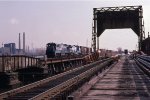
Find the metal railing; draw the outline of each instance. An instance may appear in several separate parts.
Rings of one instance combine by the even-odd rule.
[[[70,70],[68,71],[54,76],[41,80],[37,82],[32,83],[28,85],[26,85],[22,87],[12,90],[9,91],[4,93],[0,94],[0,99],[7,98],[16,94],[19,93],[23,92],[28,90],[42,85],[50,81],[58,78],[64,76],[62,75],[66,75],[75,71],[80,70],[86,67],[95,65],[102,62],[101,60],[99,61],[97,61],[93,63],[79,67],[80,68],[76,68],[72,70]],[[109,60],[110,59],[107,59],[103,61]],[[68,82],[70,82],[69,79]],[[59,85],[62,86],[64,85]],[[54,89],[53,87],[52,89]],[[58,86],[57,87],[58,89]]]
[[[97,71],[101,68],[102,68],[103,65],[104,66],[109,62],[112,60],[109,60],[101,64],[101,66],[99,66],[94,67],[89,70],[85,71],[86,72],[79,74],[81,75],[77,75],[77,76],[73,78],[68,80],[69,81],[64,82],[61,84],[57,86],[53,87],[53,88],[46,91],[28,100],[36,100],[45,99],[43,98],[48,99],[54,98],[53,97],[69,88],[74,85],[81,81],[83,79],[88,77],[92,74]]]

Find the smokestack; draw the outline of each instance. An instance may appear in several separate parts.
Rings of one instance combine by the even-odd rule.
[[[23,51],[25,54],[25,32],[23,32]]]
[[[21,43],[20,32],[19,34],[19,53],[21,49]]]

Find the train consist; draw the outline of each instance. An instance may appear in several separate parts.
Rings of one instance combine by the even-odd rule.
[[[77,55],[86,55],[91,53],[92,51],[92,49],[88,47],[81,46],[75,45],[71,45],[60,43],[62,44],[52,43],[54,42],[50,43],[47,43],[46,48],[46,52],[47,58],[54,58],[59,57],[70,56],[74,55],[72,56]]]

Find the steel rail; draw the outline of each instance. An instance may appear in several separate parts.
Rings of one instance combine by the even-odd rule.
[[[137,57],[144,60],[148,62],[150,62],[150,56],[141,55],[137,56]]]
[[[150,63],[145,60],[138,58],[137,60],[141,63],[149,70],[150,70]]]
[[[0,95],[0,99],[8,98],[9,97],[22,92],[26,91],[35,87],[37,87],[49,82],[50,81],[58,78],[68,74],[74,72],[78,70],[80,70],[86,67],[90,66],[95,65],[102,62],[102,60],[98,61],[97,61],[93,63],[86,65],[83,66],[79,68],[74,68],[76,69],[70,70],[68,71],[54,76],[41,80],[37,82],[32,83],[28,85],[26,85],[22,87],[8,91],[9,92],[5,92],[1,94]],[[103,61],[107,60],[109,59],[106,59]]]
[[[42,99],[43,100],[47,100],[51,99],[58,94],[64,91],[74,85],[83,80],[83,79],[88,77],[92,74],[108,64],[111,60],[109,60],[107,61],[102,63],[102,64],[92,68],[91,69],[84,72],[78,75],[73,78],[68,80],[69,81],[63,82],[63,83],[48,90],[34,97],[29,99],[30,100],[38,100]]]
[[[133,59],[135,60],[137,64],[144,73],[150,77],[150,70],[148,69],[146,69],[148,68],[143,65],[143,62],[142,62],[137,59]]]

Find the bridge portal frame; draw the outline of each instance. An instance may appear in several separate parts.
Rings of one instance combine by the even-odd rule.
[[[141,51],[141,43],[145,37],[144,21],[143,18],[143,11],[142,6],[122,6],[118,7],[107,7],[97,8],[93,8],[93,15],[92,30],[92,47],[95,53],[99,48],[99,37],[103,32],[106,29],[112,29],[121,28],[120,25],[118,28],[118,26],[116,27],[115,25],[111,25],[111,27],[107,28],[106,28],[103,26],[104,29],[100,32],[98,32],[98,27],[99,29],[98,25],[99,23],[98,16],[99,18],[98,14],[102,14],[106,12],[111,12],[111,14],[117,16],[117,14],[121,14],[120,12],[124,12],[128,14],[128,12],[135,12],[137,13],[134,13],[138,15],[136,16],[138,21],[137,23],[133,22],[134,26],[132,28],[129,24],[129,23],[127,24],[131,27],[129,27],[126,25],[122,27],[123,28],[130,28],[137,34],[138,38],[138,50]],[[131,19],[127,21],[129,22],[133,20],[131,20]],[[109,14],[110,18],[112,17]],[[119,19],[118,19],[118,20],[122,21]],[[97,38],[97,43],[96,41]],[[120,15],[122,16],[124,15]],[[115,23],[115,20],[114,21]]]

